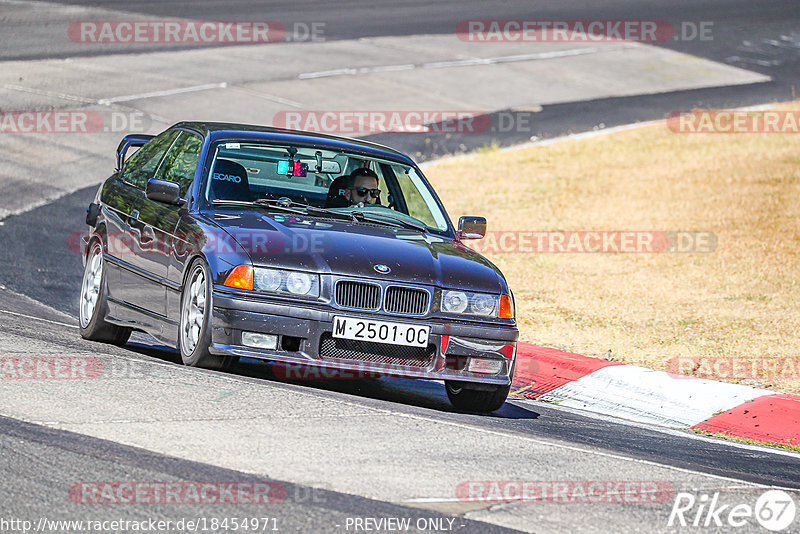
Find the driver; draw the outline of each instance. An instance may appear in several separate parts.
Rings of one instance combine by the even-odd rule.
[[[345,184],[344,195],[351,205],[355,205],[362,202],[366,204],[380,204],[380,190],[378,187],[378,177],[375,172],[367,168],[363,167],[351,172]]]

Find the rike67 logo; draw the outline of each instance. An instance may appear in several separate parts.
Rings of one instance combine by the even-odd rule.
[[[720,499],[720,493],[716,492],[711,495],[703,493],[698,496],[688,492],[677,492],[667,523],[668,526],[693,527],[705,528],[712,527],[731,527],[735,528],[758,525],[770,531],[777,532],[786,531],[794,522],[796,514],[796,503],[791,494],[781,490],[768,490],[757,498],[754,505],[744,502],[734,502],[728,497],[723,504]]]

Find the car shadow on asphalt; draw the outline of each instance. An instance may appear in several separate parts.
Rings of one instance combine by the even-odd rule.
[[[333,391],[350,395],[435,410],[440,412],[457,413],[449,401],[443,384],[439,381],[390,377],[366,378],[353,378],[345,373],[340,377],[334,372],[327,370],[316,375],[308,372],[303,379],[291,378],[285,366],[248,359],[239,363],[232,371],[237,374],[328,391]],[[538,419],[539,413],[507,403],[501,409],[491,414],[484,414],[479,416],[486,417],[521,419]],[[293,365],[290,369],[297,370]]]
[[[364,398],[401,404],[453,414],[460,414],[449,402],[444,386],[441,382],[427,380],[390,377],[366,378],[354,378],[350,375],[329,370],[323,370],[313,367],[286,366],[247,358],[241,361],[226,372],[232,374],[259,380],[289,384],[301,387],[333,392]],[[160,344],[145,334],[135,333],[124,348],[146,357],[150,357],[181,366],[180,354],[177,349]],[[508,419],[536,419],[540,415],[534,411],[507,402],[501,409],[490,414],[482,414],[473,416]]]
[[[150,357],[176,364],[182,364],[179,351],[174,348],[159,344],[154,340],[151,342],[140,340],[146,337],[150,337],[145,334],[138,335],[134,333],[131,340],[123,347],[126,349],[146,357]]]

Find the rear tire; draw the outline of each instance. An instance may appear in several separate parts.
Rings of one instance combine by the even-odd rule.
[[[101,242],[95,239],[90,244],[87,256],[81,288],[79,306],[79,323],[80,333],[83,338],[94,341],[123,345],[127,342],[131,334],[132,328],[118,326],[105,321],[107,310],[107,301],[106,272]]]
[[[209,350],[211,343],[211,327],[210,323],[212,292],[212,286],[208,267],[202,259],[197,259],[191,264],[183,287],[181,299],[181,311],[179,329],[179,346],[182,362],[187,366],[221,370],[229,369],[239,358],[211,354]]]
[[[500,409],[503,405],[510,391],[510,385],[504,386],[496,386],[489,390],[481,389],[470,389],[470,383],[451,381],[446,381],[445,386],[449,400],[457,410],[472,413],[490,413]]]

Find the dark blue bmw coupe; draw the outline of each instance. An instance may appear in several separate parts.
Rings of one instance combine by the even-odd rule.
[[[295,131],[233,124],[182,122],[156,136],[128,135],[117,150],[117,171],[102,184],[87,211],[88,232],[83,247],[85,268],[80,295],[80,332],[87,339],[124,344],[133,330],[141,330],[178,349],[185,365],[223,369],[245,356],[290,365],[444,381],[449,399],[460,410],[490,413],[504,404],[513,376],[518,334],[511,291],[499,269],[462,242],[485,236],[486,219],[463,216],[455,228],[438,197],[418,167],[407,155],[373,143]]]

